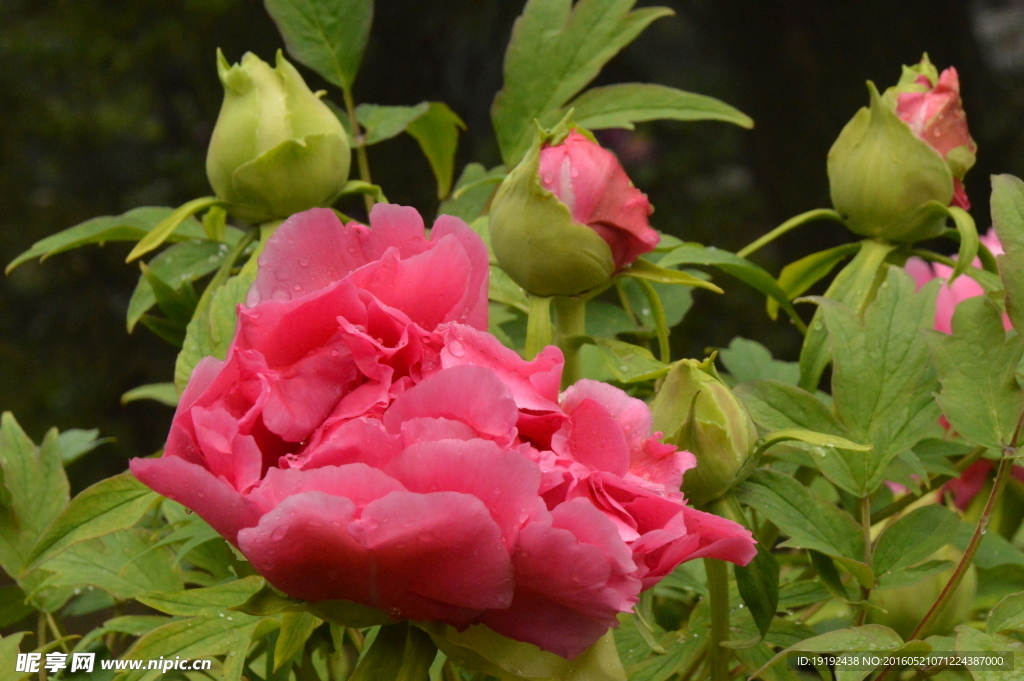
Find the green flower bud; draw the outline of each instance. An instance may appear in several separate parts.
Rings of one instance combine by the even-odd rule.
[[[963,554],[954,547],[947,545],[932,555],[928,560],[949,560],[955,564],[949,570],[926,578],[914,584],[902,588],[871,591],[870,603],[883,610],[869,609],[868,621],[890,627],[906,640],[931,607],[951,577]],[[921,634],[921,638],[933,635],[944,635],[952,633],[955,626],[969,621],[971,615],[977,587],[977,576],[975,568],[972,564],[965,573],[961,583],[942,609]]]
[[[918,138],[911,129],[880,96],[873,83],[869,82],[870,106],[861,109],[843,129],[828,154],[828,173],[832,200],[836,210],[842,214],[849,229],[862,236],[883,238],[896,242],[910,242],[934,237],[943,230],[947,215],[946,210],[954,195],[953,174],[943,157],[927,143]]]
[[[666,434],[664,441],[689,451],[695,455],[698,465],[684,476],[683,491],[691,503],[699,506],[718,498],[737,482],[744,465],[755,449],[758,438],[756,427],[745,407],[720,378],[715,368],[713,356],[702,362],[690,359],[682,360],[673,365],[652,404],[653,428]]]
[[[347,134],[338,119],[320,99],[324,92],[312,93],[299,73],[278,50],[275,69],[251,53],[246,53],[240,63],[232,66],[218,49],[218,74],[225,90],[225,96],[208,150],[207,161],[208,178],[217,196],[229,202],[229,211],[240,219],[254,223],[280,218],[314,207],[330,205],[347,181],[351,157]]]

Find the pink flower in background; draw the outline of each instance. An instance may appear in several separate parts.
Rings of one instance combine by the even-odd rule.
[[[945,159],[949,160],[950,152],[961,147],[969,153],[972,165],[976,146],[970,135],[960,93],[960,85],[957,70],[950,66],[942,72],[934,85],[925,74],[918,77],[916,83],[925,87],[926,91],[912,92],[903,92],[898,95],[896,112],[900,119],[907,123],[916,136],[930,145]],[[971,207],[962,182],[963,172],[954,172],[954,194],[951,204],[967,210]]]
[[[553,193],[567,207],[576,222],[589,226],[607,242],[612,252],[617,271],[633,263],[640,255],[654,250],[660,239],[658,233],[649,226],[648,217],[653,210],[646,196],[634,186],[614,155],[578,132],[573,130],[561,144],[543,148],[540,153],[539,172],[542,186]]]
[[[412,209],[379,203],[370,214],[371,227],[340,223],[330,210],[316,209],[292,216],[268,241],[226,360],[207,358],[198,364],[180,401],[162,458],[132,460],[131,470],[144,484],[195,511],[235,545],[277,589],[306,600],[346,599],[385,609],[394,617],[444,621],[461,628],[477,622],[570,659],[595,642],[651,586],[683,561],[707,555],[744,564],[756,553],[750,532],[730,521],[687,507],[679,489],[683,473],[694,465],[693,455],[659,443],[647,405],[606,384],[583,380],[560,395],[562,352],[550,346],[529,363],[486,332],[488,258],[484,243],[459,219],[441,215],[427,240],[420,216]]]
[[[938,263],[928,263],[917,257],[908,258],[905,268],[914,279],[918,290],[931,280],[937,278],[944,280],[936,299],[935,329],[947,334],[951,333],[951,322],[957,304],[966,299],[984,294],[984,290],[978,282],[966,275],[960,276],[950,285],[945,282],[953,271],[951,267]],[[1004,253],[995,231],[990,229],[988,233],[980,238],[994,255]],[[1011,327],[1008,317],[1004,316],[1004,326],[1008,331]],[[980,268],[980,261],[976,260],[974,264]]]

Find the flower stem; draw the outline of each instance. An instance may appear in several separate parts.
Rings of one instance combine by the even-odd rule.
[[[813,209],[789,219],[768,233],[762,236],[736,253],[736,255],[744,258],[758,250],[772,241],[795,228],[812,221],[820,219],[827,219],[842,222],[842,216],[833,209]]]
[[[869,496],[864,496],[859,501],[862,528],[864,545],[864,564],[870,566],[872,562],[871,524],[871,505]],[[860,626],[864,624],[867,617],[869,607],[867,602],[870,596],[871,589],[861,586],[861,596],[862,606],[857,618],[856,625]]]
[[[531,361],[545,346],[552,344],[552,331],[550,310],[552,298],[548,297],[537,296],[530,294],[529,299],[529,309],[525,347],[525,358]]]
[[[363,181],[370,183],[371,179],[365,142],[356,114],[354,101],[350,87],[343,87],[343,95],[346,112],[348,117],[356,153],[360,177]],[[372,196],[364,193],[364,199],[367,212],[371,210],[375,202]]]
[[[581,344],[577,341],[573,342],[574,337],[586,335],[585,322],[586,299],[578,297],[564,297],[560,296],[553,299],[555,316],[555,335],[557,342],[565,357],[565,362],[562,378],[562,388],[567,387],[581,378],[580,353]]]
[[[719,645],[729,639],[729,605],[728,570],[725,562],[717,559],[704,558],[704,563],[709,593],[711,624],[708,648],[710,659],[711,681],[729,681],[729,658],[730,650]]]

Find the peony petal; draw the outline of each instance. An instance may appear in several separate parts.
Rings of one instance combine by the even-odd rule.
[[[492,371],[479,367],[463,366],[443,370],[429,377],[397,397],[384,414],[383,421],[388,432],[399,433],[403,422],[417,417],[437,417],[460,421],[474,428],[480,436],[509,446],[515,438],[515,426],[518,416],[515,404],[507,388]]]
[[[338,466],[355,463],[363,463],[376,467],[380,467],[387,463],[398,451],[398,437],[386,433],[381,422],[377,419],[365,418],[354,418],[328,423],[312,437],[310,443],[304,451],[287,457],[288,465],[293,468],[304,469],[316,469],[326,466]]]
[[[253,485],[258,482],[262,471],[262,454],[251,435],[239,435],[237,420],[221,407],[210,409],[195,406],[191,411],[196,440],[203,454],[206,467],[213,475],[225,479],[237,490],[244,493]]]
[[[259,521],[260,513],[255,504],[239,493],[228,483],[216,477],[203,467],[176,456],[166,454],[159,459],[135,458],[130,461],[130,469],[137,479],[158,493],[181,504],[195,512],[230,542],[237,545],[237,534],[241,529],[255,526]]]
[[[528,520],[532,514],[544,509],[538,496],[541,474],[537,465],[516,452],[505,451],[492,442],[477,439],[468,441],[458,440],[446,440],[420,443],[409,446],[386,466],[386,472],[404,485],[409,491],[423,493],[442,491],[459,492],[472,495],[482,501],[501,530],[506,545],[512,546],[520,526]]]
[[[435,244],[446,238],[455,239],[460,243],[470,262],[470,275],[465,288],[465,293],[459,304],[450,312],[445,321],[452,321],[468,325],[485,332],[488,327],[488,303],[489,263],[487,249],[482,239],[461,219],[448,215],[441,215],[435,220],[431,233],[431,239]]]
[[[356,516],[368,504],[393,492],[406,490],[402,484],[382,471],[362,463],[354,463],[338,466],[326,466],[311,470],[283,469],[270,469],[261,484],[248,496],[264,513],[269,512],[289,497],[306,492],[315,491],[352,500],[357,510]]]
[[[463,325],[451,324],[441,330],[445,340],[445,346],[441,353],[442,366],[446,368],[468,365],[490,368],[509,389],[519,409],[538,411],[559,411],[557,400],[564,360],[561,352],[556,346],[548,346],[531,361],[524,360],[514,351],[504,346],[494,336]]]
[[[604,407],[596,401],[588,398],[578,403],[570,415],[569,423],[552,437],[552,449],[561,456],[573,459],[593,469],[609,472],[619,476],[623,475],[629,470],[630,460],[630,453],[626,438],[621,428]]]

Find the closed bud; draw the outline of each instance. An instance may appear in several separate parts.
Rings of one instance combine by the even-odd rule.
[[[954,194],[953,174],[943,157],[933,148],[919,138],[869,82],[870,106],[861,109],[843,129],[827,156],[831,196],[835,209],[842,214],[849,229],[862,236],[879,237],[896,242],[910,242],[937,236],[944,227],[947,215],[944,208],[950,204]]]
[[[542,296],[573,296],[607,283],[614,274],[657,246],[660,236],[649,226],[648,216],[652,210],[646,196],[634,187],[614,155],[574,129],[555,145],[549,135],[539,134],[532,148],[504,180],[492,202],[489,223],[493,249],[501,267],[528,292]]]
[[[756,428],[745,407],[720,378],[715,368],[713,356],[703,362],[687,359],[673,364],[652,404],[654,429],[666,433],[665,442],[689,451],[695,455],[698,465],[685,476],[683,490],[690,503],[702,505],[719,497],[737,482],[744,465],[755,450],[758,438]]]
[[[226,92],[208,150],[207,175],[216,195],[229,203],[228,209],[237,218],[254,223],[286,217],[313,207],[330,205],[347,181],[351,157],[347,134],[336,116],[320,99],[323,93],[312,93],[298,72],[278,50],[275,69],[252,53],[246,53],[240,63],[231,66],[218,49],[218,74]]]

